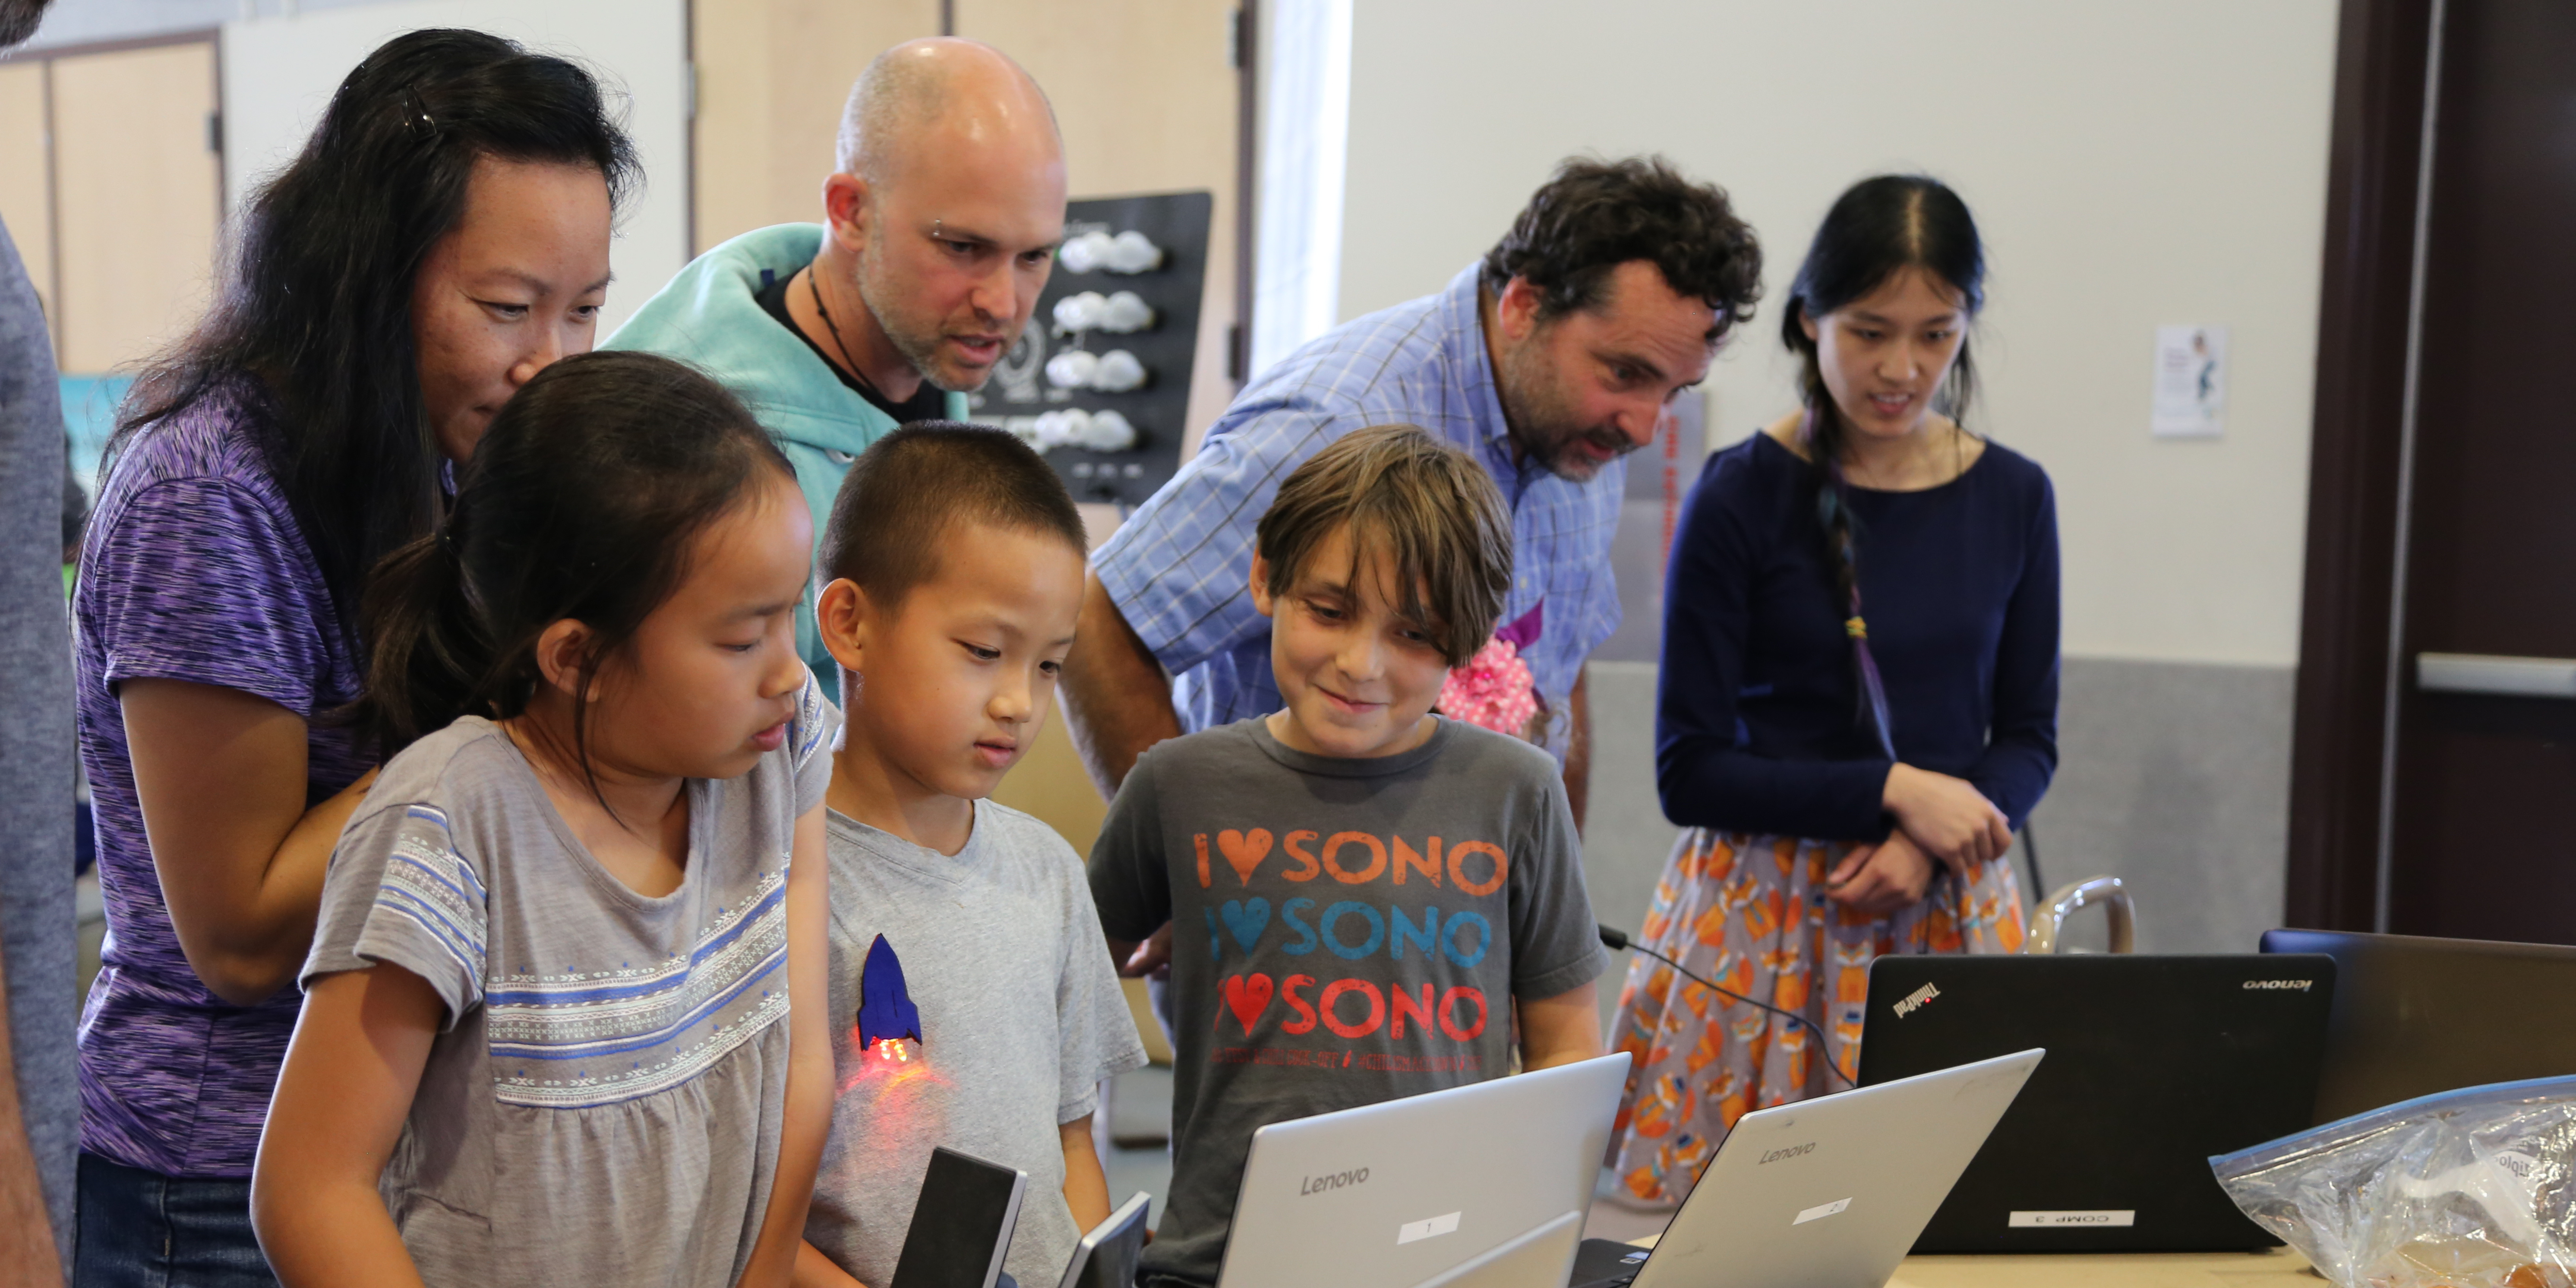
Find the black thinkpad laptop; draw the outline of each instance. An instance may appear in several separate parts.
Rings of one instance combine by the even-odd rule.
[[[2262,936],[2265,953],[2322,953],[2336,961],[2337,981],[2326,1045],[2327,1059],[2315,1103],[2314,1122],[2321,1124],[2424,1095],[2490,1083],[2576,1074],[2576,947],[2374,934],[2275,929]]]
[[[2252,956],[1887,956],[1871,966],[1859,1078],[1867,1086],[2037,1046],[2049,1052],[1917,1241],[1915,1252],[2240,1251],[2278,1242],[2243,1216],[2216,1183],[2207,1158],[2303,1130],[2314,1098],[2336,968],[2330,957]]]

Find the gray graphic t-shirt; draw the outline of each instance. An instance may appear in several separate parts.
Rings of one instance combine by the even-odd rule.
[[[1053,829],[1020,811],[979,800],[967,846],[949,857],[836,813],[828,815],[832,877],[831,990],[837,1094],[833,1125],[806,1226],[807,1239],[865,1285],[890,1284],[932,1151],[941,1145],[1028,1172],[1029,1180],[1006,1262],[1006,1270],[1025,1288],[1056,1284],[1080,1235],[1062,1193],[1065,1171],[1058,1127],[1094,1112],[1099,1080],[1145,1064],[1145,1056],[1092,907],[1081,859]]]
[[[639,894],[600,865],[557,814],[529,763],[498,724],[467,716],[393,758],[340,838],[325,884],[319,928],[301,980],[386,963],[427,980],[448,1008],[380,1187],[405,1245],[430,1288],[507,1283],[686,1288],[734,1283],[755,1243],[775,1173],[789,1051],[785,888],[796,818],[821,802],[830,779],[830,739],[840,719],[808,675],[784,744],[739,779],[688,781],[689,851],[682,885],[660,898]]]
[[[1173,1195],[1142,1264],[1145,1276],[1208,1284],[1216,1281],[1251,1136],[1262,1125],[1502,1077],[1511,1065],[1514,997],[1550,997],[1593,980],[1606,965],[1584,887],[1579,845],[1554,759],[1522,741],[1445,719],[1420,749],[1374,760],[1323,758],[1289,750],[1256,717],[1161,743],[1139,760],[1112,806],[1089,863],[1093,896],[1110,937],[1134,940],[1173,922],[1172,1000],[1176,1054]]]

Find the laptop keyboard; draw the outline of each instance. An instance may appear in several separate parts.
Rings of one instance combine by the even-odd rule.
[[[1579,1246],[1569,1278],[1568,1288],[1624,1288],[1634,1280],[1647,1260],[1649,1250],[1627,1243],[1601,1239],[1584,1239]]]

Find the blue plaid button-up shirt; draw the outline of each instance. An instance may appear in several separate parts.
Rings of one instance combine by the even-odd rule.
[[[1562,761],[1571,725],[1561,715],[1585,660],[1620,624],[1620,609],[1609,556],[1624,485],[1624,465],[1614,460],[1589,483],[1570,483],[1535,464],[1515,465],[1480,323],[1478,266],[1470,265],[1440,293],[1354,320],[1302,347],[1254,380],[1207,435],[1199,452],[1094,554],[1094,566],[1113,602],[1175,680],[1174,699],[1184,729],[1194,731],[1277,710],[1282,704],[1269,661],[1269,622],[1255,611],[1248,590],[1256,523],[1289,473],[1336,437],[1366,426],[1415,423],[1484,463],[1512,511],[1515,551],[1514,582],[1499,623],[1514,623],[1542,604],[1542,634],[1523,652],[1548,711],[1547,748]]]

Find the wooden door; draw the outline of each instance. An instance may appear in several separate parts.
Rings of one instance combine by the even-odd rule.
[[[2576,486],[2576,439],[2564,390],[2575,347],[2576,151],[2567,140],[2576,105],[2576,8],[2555,0],[2440,0],[2426,5],[2350,2],[2344,56],[2375,35],[2384,53],[2415,31],[2416,77],[2391,57],[2382,96],[2414,104],[2381,120],[2383,169],[2375,198],[2338,193],[2347,262],[2329,254],[2329,278],[2380,279],[2377,288],[2327,292],[2293,826],[2293,922],[2457,937],[2576,943]],[[2363,583],[2381,550],[2387,583],[2375,597],[2318,577],[2343,560]],[[2391,234],[2374,254],[2354,251],[2354,230],[2371,222],[2413,234],[2401,255]],[[2338,127],[2338,172],[2352,172],[2369,148],[2349,137]],[[2379,399],[2337,399],[2376,381]],[[2356,14],[2380,23],[2356,37]],[[2367,330],[2376,343],[2336,344]],[[2378,656],[2352,663],[2375,637]],[[2404,266],[2403,292],[2385,279]]]
[[[2401,667],[2388,927],[2397,932],[2576,944],[2576,682],[2541,696],[2551,670],[2576,680],[2576,419],[2568,385],[2576,360],[2576,149],[2569,148],[2570,111],[2576,111],[2576,8],[2557,0],[2453,0],[2443,23],[2424,266],[2401,640],[2411,665]],[[2461,658],[2558,659],[2516,668]]]
[[[50,59],[57,287],[56,330],[59,364],[66,373],[101,373],[139,361],[180,336],[204,310],[209,295],[221,205],[221,170],[214,121],[218,110],[215,47],[210,39],[58,57]]]
[[[1236,383],[1227,378],[1229,335],[1236,321],[1237,155],[1242,78],[1234,65],[1235,9],[1216,0],[1124,0],[1120,4],[1083,5],[1051,0],[954,0],[954,34],[992,44],[1020,62],[1049,94],[1065,139],[1070,196],[1075,199],[1197,189],[1214,193],[1211,237],[1184,457],[1231,400]]]
[[[0,63],[0,216],[32,281],[49,321],[54,315],[53,209],[48,121],[47,65],[41,61]]]
[[[1022,63],[1049,96],[1066,141],[1070,196],[1080,198],[1205,188],[1216,196],[1184,454],[1233,399],[1228,347],[1238,322],[1243,74],[1236,64],[1237,4],[1227,0],[1123,0],[1102,4],[1067,4],[1052,0],[880,0],[857,6],[838,0],[695,0],[692,20],[698,108],[694,134],[694,231],[699,250],[766,223],[820,219],[820,184],[832,165],[834,130],[851,82],[878,51],[902,40],[945,33],[988,42]],[[1106,811],[1056,717],[996,793],[996,799],[1039,817],[1086,851]],[[1119,516],[1109,507],[1085,506],[1095,541],[1106,538]]]
[[[1066,5],[1053,0],[954,0],[954,34],[991,43],[1022,64],[1050,96],[1065,140],[1070,196],[1078,198],[1205,188],[1216,195],[1183,457],[1230,402],[1237,384],[1228,377],[1227,346],[1236,321],[1237,150],[1241,80],[1232,58],[1234,6],[1212,0],[1129,0],[1113,5]],[[1106,807],[1082,768],[1060,713],[1041,730],[1027,756],[994,797],[1042,818],[1087,852]],[[1105,507],[1085,507],[1101,538],[1119,517]]]
[[[694,96],[692,159],[692,254],[700,253],[742,233],[784,222],[822,222],[822,180],[833,171],[840,114],[855,78],[879,51],[907,40],[940,34],[940,0],[693,0],[690,9]]]

